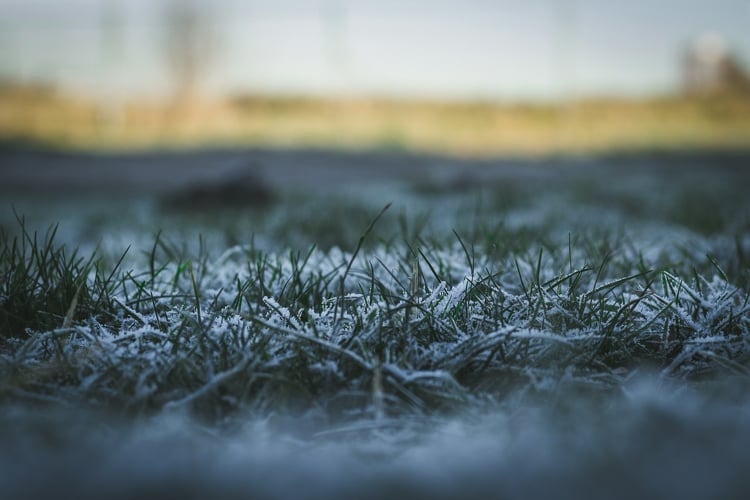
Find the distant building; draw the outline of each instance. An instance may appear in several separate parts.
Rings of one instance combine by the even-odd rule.
[[[731,52],[723,38],[719,34],[707,33],[697,38],[690,46],[684,57],[683,66],[683,91],[689,95],[745,94],[750,95],[750,76]]]

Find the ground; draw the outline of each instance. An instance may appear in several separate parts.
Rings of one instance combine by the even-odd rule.
[[[101,498],[138,495],[295,498],[412,496],[591,497],[731,498],[750,487],[745,472],[750,441],[750,293],[750,204],[746,196],[748,154],[739,151],[463,160],[447,156],[307,150],[224,150],[181,152],[86,154],[7,147],[0,153],[3,239],[0,254],[0,383],[1,415],[0,483],[11,499],[52,493]]]

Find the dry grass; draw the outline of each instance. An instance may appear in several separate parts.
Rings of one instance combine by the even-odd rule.
[[[291,146],[400,149],[470,155],[566,153],[625,150],[700,148],[740,148],[750,145],[750,98],[729,96],[706,99],[691,99],[676,97],[641,100],[586,100],[561,104],[505,104],[482,102],[440,102],[354,99],[342,100],[243,97],[226,100],[204,100],[181,105],[145,100],[115,103],[57,93],[50,89],[36,89],[4,85],[0,90],[0,139],[33,141],[45,144],[90,148],[136,148],[190,145]]]

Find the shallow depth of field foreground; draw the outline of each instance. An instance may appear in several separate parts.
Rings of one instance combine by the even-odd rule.
[[[449,158],[391,154],[269,150],[186,153],[86,155],[3,150],[0,264],[0,481],[3,498],[129,498],[158,495],[180,498],[455,498],[463,495],[502,498],[736,498],[750,489],[750,207],[746,153],[664,154],[531,160],[461,161]]]

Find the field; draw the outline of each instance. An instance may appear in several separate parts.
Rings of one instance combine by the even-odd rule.
[[[455,497],[459,495],[504,497],[735,498],[750,487],[746,471],[750,447],[750,220],[748,154],[743,152],[663,153],[462,160],[450,156],[274,149],[144,153],[66,153],[6,147],[1,153],[0,330],[0,484],[5,498],[34,498],[47,494],[110,499],[156,494],[190,498]]]
[[[217,148],[259,146],[355,149],[382,149],[479,157],[503,155],[546,156],[552,154],[718,149],[744,149],[750,142],[750,98],[745,94],[688,97],[679,95],[644,98],[591,98],[550,103],[522,102],[401,100],[369,98],[336,99],[248,96],[197,99],[187,102],[166,102],[156,99],[102,99],[51,88],[0,84],[0,140],[66,147],[103,150],[136,148],[201,147]]]

